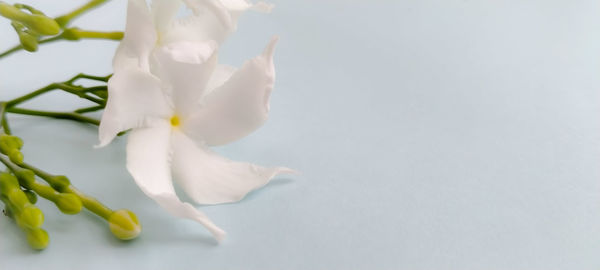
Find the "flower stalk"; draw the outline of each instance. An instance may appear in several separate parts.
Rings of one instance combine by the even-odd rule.
[[[0,161],[9,171],[2,174],[0,176],[10,180],[0,180],[0,198],[5,205],[5,213],[14,218],[26,234],[28,242],[33,249],[44,249],[49,243],[48,233],[42,229],[32,225],[39,210],[28,210],[37,200],[37,196],[53,202],[62,213],[72,215],[79,213],[84,208],[105,220],[114,236],[122,240],[128,240],[136,238],[141,231],[141,226],[134,213],[128,210],[113,210],[94,198],[84,193],[71,184],[70,180],[66,176],[50,174],[24,161],[24,157],[20,150],[24,142],[18,137],[11,135],[7,114],[17,114],[65,119],[87,124],[98,126],[100,121],[82,114],[104,109],[108,96],[106,83],[111,76],[98,76],[80,73],[65,81],[56,83],[52,83],[22,96],[6,101],[0,101]],[[45,111],[21,108],[21,104],[53,91],[59,91],[79,97],[96,105],[81,108],[70,112],[63,112]],[[80,80],[88,80],[101,84],[87,87],[76,84]],[[44,180],[47,184],[37,181],[36,177]]]

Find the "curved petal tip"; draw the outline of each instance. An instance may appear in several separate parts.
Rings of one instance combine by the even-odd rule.
[[[276,35],[272,37],[270,41],[266,47],[263,52],[263,54],[265,57],[272,58],[274,53],[275,47],[277,44],[279,40],[279,36]]]

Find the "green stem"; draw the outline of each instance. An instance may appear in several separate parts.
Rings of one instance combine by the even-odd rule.
[[[79,87],[71,85],[64,83],[59,83],[57,84],[56,85],[57,89],[61,89],[62,90],[78,96],[82,98],[86,99],[100,105],[105,105],[105,101],[102,99],[93,97],[86,94],[88,90],[88,88]]]
[[[21,182],[21,179],[19,179],[20,185],[28,189],[32,190],[36,193],[42,197],[54,202],[60,197],[60,193],[55,190],[51,187],[47,185],[42,184],[36,181],[28,184]],[[2,163],[11,171],[16,175],[19,170],[24,170],[17,165],[11,162],[6,158],[0,155],[0,162]]]
[[[91,31],[81,30],[77,29],[77,30],[72,29],[72,34],[75,34],[74,38],[77,38],[73,40],[86,39],[101,39],[114,40],[118,41],[123,39],[124,33],[120,31],[107,32],[101,31]]]
[[[94,106],[83,108],[78,109],[73,112],[76,113],[80,114],[85,113],[92,112],[104,109],[104,106],[103,106],[97,105],[99,106]]]
[[[64,15],[60,16],[54,19],[59,23],[60,26],[64,28],[71,21],[75,18],[88,11],[108,1],[109,0],[92,0],[80,7]]]
[[[100,39],[117,40],[121,40],[123,36],[123,32],[109,32],[87,31],[77,31],[82,35],[75,39],[68,39],[68,33],[64,32],[59,35],[37,41],[38,45],[40,44],[44,44],[62,40],[68,40],[91,39]],[[0,54],[0,59],[20,50],[24,49],[23,45],[19,44],[14,46],[11,48],[1,53]]]
[[[25,95],[6,102],[6,107],[9,108],[22,103],[40,95],[49,92],[53,90],[59,89],[64,91],[78,96],[103,106],[105,105],[105,101],[102,99],[93,97],[86,94],[86,92],[91,91],[97,91],[105,88],[102,86],[98,86],[87,88],[79,87],[71,85],[70,83],[73,79],[63,83],[53,83]]]
[[[94,198],[86,195],[71,185],[66,190],[66,192],[75,194],[79,197],[82,202],[84,207],[90,211],[108,221],[110,216],[114,211],[104,205]]]
[[[109,78],[113,75],[111,74],[110,74],[106,76],[96,76],[83,73],[80,73],[78,74],[69,80],[64,83],[69,84],[71,84],[75,82],[76,80],[81,79],[87,79],[105,82],[108,82]]]
[[[79,122],[87,123],[99,126],[100,122],[99,120],[91,118],[81,115],[77,113],[69,112],[57,112],[43,111],[26,109],[18,108],[9,108],[7,112],[11,113],[38,116],[42,116],[60,119],[64,119],[73,120]]]
[[[6,134],[10,135],[11,133],[10,127],[8,121],[6,117],[7,107],[8,106],[6,102],[0,102],[0,126],[5,134]]]
[[[79,197],[82,202],[84,207],[90,211],[108,221],[109,217],[114,211],[104,205],[94,198],[86,195],[77,189],[73,185],[69,185],[64,191],[65,192],[74,194]],[[32,171],[41,178],[48,182],[51,186],[57,184],[52,182],[57,178],[55,176],[35,167],[32,166],[26,163],[22,163],[21,167],[28,169]]]
[[[20,50],[24,49],[24,47],[20,44],[18,45],[16,45],[9,49],[1,53],[0,54],[0,58],[2,58]],[[61,40],[64,38],[60,35],[58,35],[53,37],[40,40],[39,42],[38,40],[38,44],[42,44],[49,43]]]
[[[40,95],[58,88],[57,87],[56,85],[57,84],[53,83],[46,86],[32,92],[23,96],[16,98],[5,103],[7,108],[9,108],[13,106],[24,102]]]

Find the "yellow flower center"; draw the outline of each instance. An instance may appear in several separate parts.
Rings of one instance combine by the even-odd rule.
[[[177,127],[181,124],[180,119],[177,115],[175,115],[171,117],[170,122],[173,127]]]

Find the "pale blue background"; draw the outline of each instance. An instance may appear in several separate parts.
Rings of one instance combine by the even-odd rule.
[[[30,251],[21,232],[5,217],[0,218],[0,269],[477,269],[600,269],[600,3],[596,1],[511,0],[503,1],[445,0],[368,1],[336,0],[271,1],[277,6],[272,14],[246,13],[241,20],[239,30],[222,49],[222,62],[237,65],[258,53],[274,33],[282,36],[276,55],[278,79],[272,98],[271,119],[250,137],[218,150],[227,157],[267,165],[284,165],[303,171],[303,176],[282,177],[237,204],[201,208],[230,235],[218,247],[201,226],[189,221],[173,219],[139,191],[125,169],[124,139],[102,150],[91,149],[97,140],[94,128],[65,121],[12,117],[14,132],[26,140],[26,159],[52,172],[68,174],[76,185],[114,208],[125,207],[135,210],[144,225],[143,236],[127,244],[112,239],[104,222],[89,213],[66,217],[45,201],[39,204],[46,214],[45,228],[53,239],[49,248],[41,253]],[[110,74],[110,61],[117,43],[104,41],[44,45],[37,54],[19,53],[0,61],[0,99],[7,99],[82,71],[95,74]],[[73,24],[90,29],[123,29],[125,0],[112,2]],[[83,102],[56,94],[27,107],[71,110]],[[84,1],[37,1],[27,1],[55,16]],[[7,22],[1,21],[1,48],[16,43]]]

